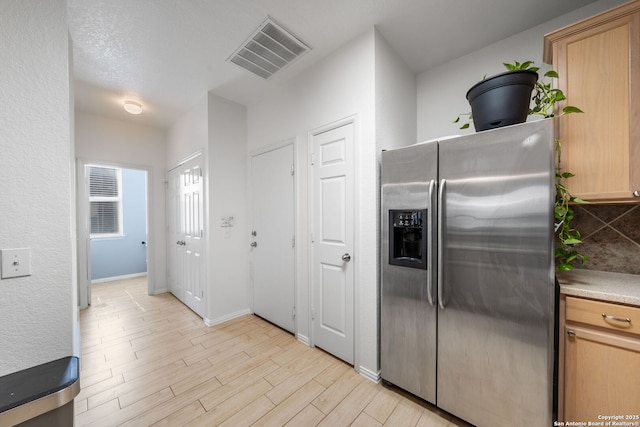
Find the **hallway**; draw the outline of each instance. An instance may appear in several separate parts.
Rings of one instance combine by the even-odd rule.
[[[424,403],[417,403],[386,387],[371,382],[356,373],[352,367],[318,349],[307,347],[288,333],[255,316],[249,315],[212,327],[205,326],[201,319],[170,294],[146,296],[146,277],[92,285],[92,305],[81,313],[82,352],[81,365],[81,391],[75,401],[76,426],[111,426],[182,425],[199,426],[228,425],[233,426],[254,425],[399,426],[455,426],[448,414],[436,415],[438,410]]]

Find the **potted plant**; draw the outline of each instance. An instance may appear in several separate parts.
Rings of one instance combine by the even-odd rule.
[[[477,132],[524,122],[527,118],[531,94],[539,75],[535,70],[514,68],[502,73],[484,79],[477,83],[468,90],[466,97],[471,107],[471,114]]]
[[[577,251],[575,246],[581,243],[581,237],[579,231],[572,227],[571,223],[574,217],[574,212],[571,207],[571,203],[589,203],[570,193],[564,182],[575,175],[567,171],[562,171],[561,163],[562,141],[556,138],[555,143],[555,186],[556,192],[554,209],[556,245],[555,253],[556,269],[560,271],[567,271],[573,269],[573,263],[578,262],[584,265],[588,259]],[[499,127],[524,122],[529,115],[540,115],[546,118],[556,115],[556,103],[566,100],[564,93],[559,89],[552,87],[551,79],[559,77],[555,71],[549,70],[542,76],[549,81],[542,81],[538,79],[539,67],[535,67],[533,61],[526,61],[522,63],[516,61],[512,63],[504,63],[505,68],[510,72],[519,71],[530,71],[536,73],[536,80],[530,93],[531,98],[528,104],[528,110],[523,120],[513,123],[500,124],[487,128]],[[487,130],[482,128],[484,120],[476,121],[477,113],[472,104],[472,112],[459,115],[453,122],[458,124],[462,115],[467,115],[469,119],[474,121],[474,125],[478,131]],[[573,113],[582,113],[582,110],[574,106],[564,106],[557,116]],[[465,129],[469,127],[469,122],[465,122],[459,129]],[[469,100],[469,94],[477,85],[466,94]]]
[[[516,61],[512,63],[502,63],[508,71],[482,80],[472,87],[466,94],[472,108],[472,112],[460,114],[453,122],[458,124],[462,116],[468,116],[469,121],[463,123],[460,129],[470,128],[469,120],[473,120],[476,131],[480,131],[525,122],[529,115],[541,115],[545,117],[553,117],[556,103],[567,99],[562,91],[551,86],[551,81],[545,82],[538,78],[539,67],[535,67],[533,61],[526,61],[522,63]],[[525,99],[524,110],[521,97],[512,97],[517,91],[519,95],[527,91],[522,87],[527,85],[525,77],[512,77],[508,86],[497,87],[504,76],[512,76],[536,76]],[[579,108],[572,106],[565,106],[559,115],[582,112]],[[500,117],[516,117],[516,113],[510,114],[506,112],[502,113],[501,109],[517,111],[518,120],[501,120]],[[549,79],[559,77],[555,71],[549,70],[542,76]],[[477,103],[477,97],[487,97],[487,103]],[[513,86],[508,94],[505,88],[509,86]],[[492,111],[485,111],[484,104],[488,106]],[[500,100],[494,99],[500,96],[504,97]],[[519,90],[514,90],[515,86],[519,86]],[[474,97],[474,103],[472,103],[470,97]],[[515,84],[519,79],[521,84]],[[479,120],[478,114],[483,115]],[[492,84],[484,86],[487,82]],[[484,93],[478,94],[484,89]]]

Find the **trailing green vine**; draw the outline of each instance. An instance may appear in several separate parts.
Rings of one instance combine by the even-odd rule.
[[[563,271],[573,270],[575,263],[586,264],[587,256],[580,254],[575,247],[582,242],[580,233],[571,224],[574,217],[574,211],[570,204],[577,203],[589,203],[570,193],[564,182],[575,175],[571,173],[562,171],[561,164],[562,142],[556,138],[555,143],[555,187],[556,191],[554,211],[555,223],[556,246],[555,250],[556,270]],[[582,113],[582,110],[574,106],[565,106],[557,113],[556,108],[556,103],[566,100],[564,93],[559,89],[552,87],[552,79],[558,78],[558,74],[553,70],[549,70],[542,75],[546,81],[539,78],[533,89],[528,115],[540,115],[546,118],[555,116],[559,117],[571,113]],[[533,61],[515,62],[503,64],[507,70],[528,70],[538,72],[540,68],[535,66]],[[469,120],[461,125],[460,129],[468,129],[473,118],[471,113],[462,113],[452,123],[459,123],[462,116],[467,116]]]
[[[556,139],[554,152],[555,158],[555,185],[556,193],[555,197],[554,214],[555,221],[554,230],[557,237],[557,242],[555,250],[556,270],[561,271],[568,271],[574,268],[573,264],[577,262],[583,265],[587,262],[587,257],[579,253],[575,247],[582,242],[580,232],[571,225],[574,218],[574,211],[570,204],[575,203],[589,203],[573,195],[567,188],[565,184],[566,180],[574,176],[572,172],[563,172],[561,159],[562,153],[562,143],[561,139]],[[558,78],[557,71],[549,70],[544,75],[545,81],[538,79],[532,91],[532,105],[529,109],[529,115],[540,115],[546,118],[554,116],[557,103],[567,99],[561,89],[552,88],[551,79]],[[538,72],[540,67],[535,67],[533,60],[520,63],[516,61],[512,64],[503,63],[508,70],[529,70]],[[565,106],[557,116],[573,113],[582,113],[582,110],[574,106]]]
[[[554,212],[555,222],[555,233],[557,237],[557,244],[555,250],[556,270],[561,271],[568,271],[574,268],[572,264],[576,261],[583,265],[587,262],[587,257],[577,252],[576,245],[582,243],[579,231],[572,227],[571,223],[574,217],[574,210],[569,203],[578,203],[583,204],[587,202],[569,192],[564,183],[565,180],[574,176],[574,174],[567,172],[562,172],[561,163],[562,141],[556,138],[555,143],[555,183],[556,191]]]
[[[541,115],[546,118],[554,116],[555,112],[555,104],[566,99],[562,90],[552,87],[551,80],[545,81],[538,79],[532,91],[532,97],[533,105],[529,109],[529,115]],[[540,67],[535,67],[533,61],[528,61],[521,63],[514,61],[514,63],[502,63],[508,71],[517,70],[528,70],[538,72]],[[582,110],[574,106],[565,106],[558,115],[559,116],[571,113],[582,113]],[[558,78],[557,72],[553,70],[549,70],[542,76],[547,79]]]

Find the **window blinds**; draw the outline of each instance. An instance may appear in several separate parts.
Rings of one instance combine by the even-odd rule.
[[[94,166],[88,166],[89,171],[90,211],[91,235],[102,234],[120,234],[120,186],[119,182],[120,172],[118,168],[113,168]]]
[[[117,169],[102,167],[90,166],[90,197],[118,197],[118,178]]]

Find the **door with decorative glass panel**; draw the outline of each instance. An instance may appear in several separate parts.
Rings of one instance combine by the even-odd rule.
[[[169,240],[169,275],[168,279],[169,289],[174,295],[200,316],[204,316],[205,280],[204,251],[204,193],[202,159],[202,155],[198,155],[168,172],[168,191],[167,195],[168,205]]]

